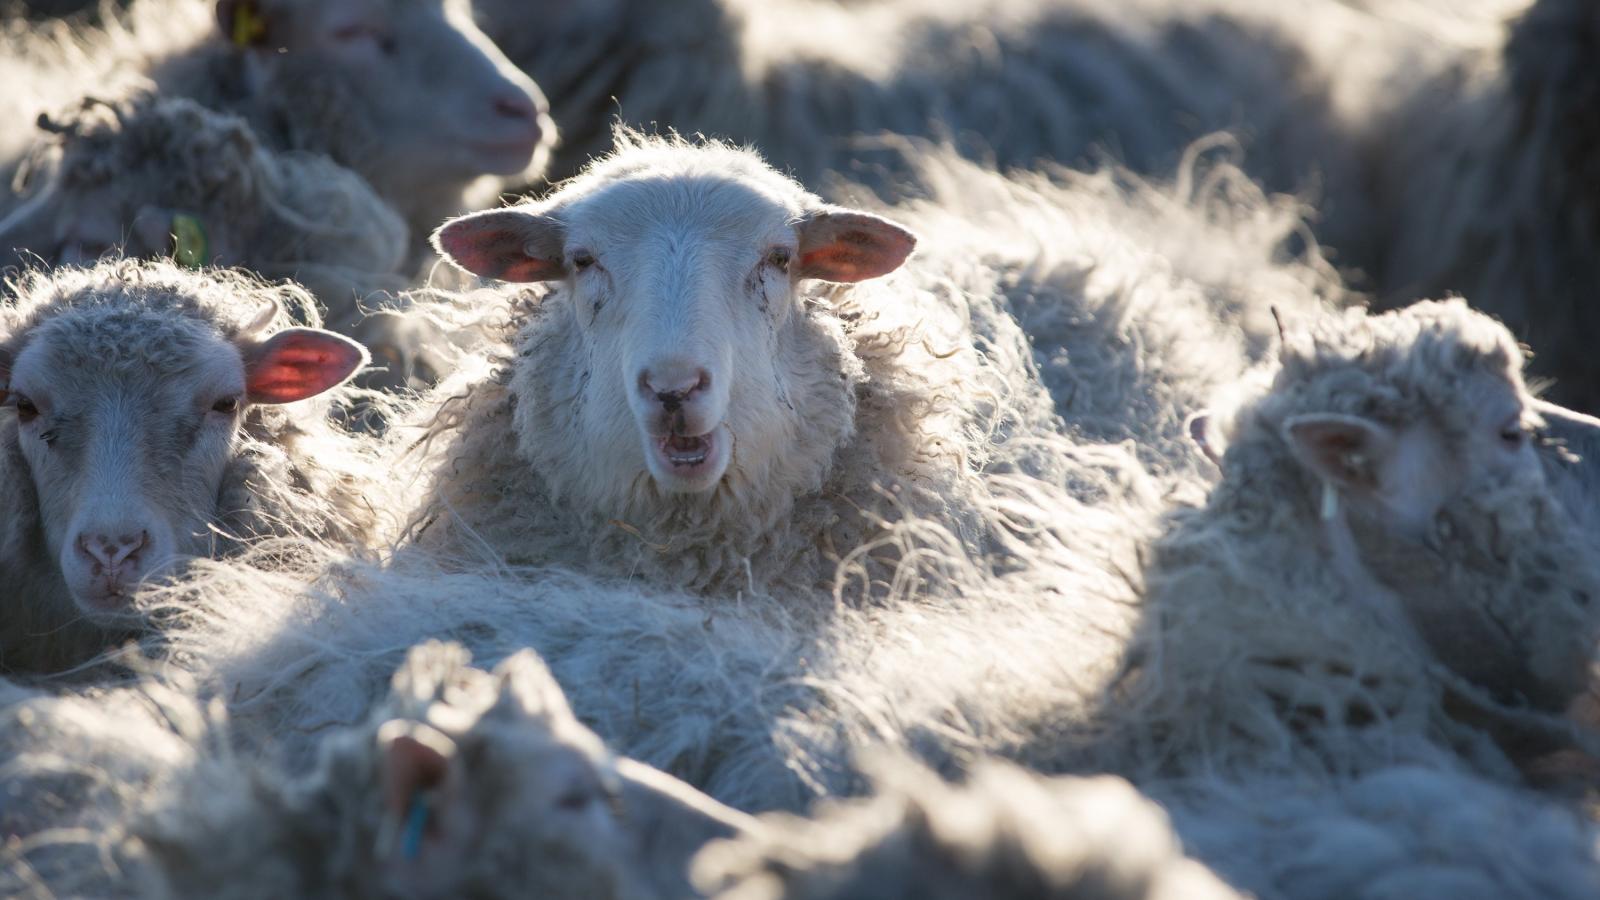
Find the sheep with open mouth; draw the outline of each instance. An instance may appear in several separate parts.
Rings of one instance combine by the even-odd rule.
[[[604,574],[633,575],[704,594],[832,584],[838,562],[907,510],[941,519],[965,539],[978,540],[961,501],[1007,420],[1049,408],[1017,328],[982,290],[970,290],[940,271],[902,267],[917,240],[896,222],[865,212],[826,205],[748,151],[720,144],[638,137],[623,130],[622,148],[543,201],[455,218],[438,231],[435,244],[455,264],[482,276],[543,285],[509,295],[522,320],[498,372],[443,403],[428,433],[442,449],[433,486],[414,523],[423,540],[470,549],[481,539],[512,563],[560,562]]]

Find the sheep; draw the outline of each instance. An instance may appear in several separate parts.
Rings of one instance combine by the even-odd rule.
[[[360,725],[326,738],[316,770],[292,781],[261,774],[241,779],[237,763],[200,767],[182,779],[130,828],[130,840],[162,873],[162,896],[280,897],[285,896],[521,896],[646,898],[685,896],[689,858],[707,840],[739,834],[753,826],[743,816],[644,766],[611,756],[599,739],[573,716],[556,682],[533,653],[521,651],[488,673],[468,667],[470,657],[460,646],[434,642],[414,648],[394,677],[389,698]]]
[[[292,533],[359,546],[376,531],[378,497],[361,466],[368,454],[317,416],[279,405],[312,398],[340,385],[368,360],[362,347],[346,338],[311,327],[286,327],[290,307],[315,324],[310,298],[296,287],[269,287],[236,272],[188,272],[172,262],[105,261],[91,268],[27,272],[12,285],[17,299],[0,311],[0,367],[5,403],[1,425],[0,564],[11,583],[0,632],[0,669],[45,672],[69,665],[133,627],[127,595],[144,580],[163,574],[186,557],[226,552],[263,535]]]
[[[472,23],[464,1],[400,2],[396,0],[215,0],[143,0],[97,27],[12,30],[4,54],[18,70],[16,84],[34,89],[10,99],[7,117],[26,122],[36,114],[129,81],[243,117],[271,150],[320,152],[366,179],[420,237],[448,215],[479,204],[496,189],[495,177],[539,172],[555,134],[538,88],[507,62]]]
[[[460,645],[432,641],[411,649],[391,679],[390,692],[354,725],[321,737],[316,767],[297,776],[229,749],[225,716],[198,703],[177,686],[148,675],[139,686],[155,703],[133,713],[111,699],[27,699],[7,712],[27,730],[9,737],[22,752],[4,784],[48,805],[90,799],[58,810],[27,809],[12,834],[26,847],[9,868],[18,876],[24,868],[58,893],[101,893],[109,879],[138,895],[167,897],[526,896],[649,898],[687,896],[689,859],[708,840],[737,836],[757,827],[753,821],[649,767],[615,756],[572,715],[559,686],[534,653],[519,651],[488,672],[470,667],[470,655]],[[147,768],[129,781],[107,780],[92,794],[50,795],[74,784],[57,773],[77,769],[92,782],[102,765],[126,779],[134,759]],[[104,855],[76,867],[55,864],[78,848],[62,840],[64,822],[81,828],[91,821],[101,830],[84,841]],[[47,736],[79,731],[73,743],[47,744]],[[145,747],[122,747],[130,731]]]
[[[1504,327],[1458,301],[1426,302],[1375,317],[1355,311],[1288,332],[1274,380],[1202,426],[1223,475],[1203,507],[1174,509],[1142,572],[1142,623],[1104,700],[1111,731],[1127,728],[1132,748],[1108,742],[1135,769],[1256,766],[1358,771],[1422,741],[1449,747],[1484,771],[1506,776],[1507,765],[1573,741],[1559,716],[1586,687],[1598,629],[1592,600],[1600,586],[1592,537],[1560,506],[1532,442],[1540,415],[1521,378],[1522,354]]]
[[[359,319],[350,296],[354,290],[404,287],[401,269],[409,238],[404,224],[361,178],[317,155],[274,153],[262,147],[248,125],[238,117],[209,110],[191,100],[143,94],[116,101],[89,98],[42,120],[45,136],[23,175],[23,205],[0,222],[0,258],[16,268],[32,257],[51,265],[83,265],[114,249],[134,257],[178,256],[185,264],[245,267],[269,277],[300,278],[332,288],[336,275],[349,273],[342,293],[329,289],[323,299],[337,322],[349,328]]]
[[[393,295],[409,283],[402,271],[410,241],[404,224],[359,176],[311,153],[274,153],[262,147],[244,120],[199,106],[191,100],[140,94],[114,102],[89,97],[44,121],[46,135],[23,173],[25,203],[0,222],[0,266],[20,267],[33,259],[48,265],[88,263],[113,250],[132,258],[172,257],[189,266],[243,267],[269,278],[294,280],[317,296],[328,328],[362,341],[386,366],[363,373],[362,386],[392,388],[431,382],[446,364],[432,345],[444,332],[415,317],[402,321],[393,314],[407,304]]]
[[[1252,154],[1252,172],[1278,191],[1308,187],[1308,172],[1278,164],[1316,157],[1330,183],[1345,184],[1354,154],[1338,152],[1342,131],[1329,127],[1324,90],[1297,44],[1276,34],[1250,4],[1219,2],[1175,9],[1169,3],[1068,3],[1015,0],[877,3],[846,8],[810,1],[698,0],[691,5],[615,0],[541,9],[533,22],[517,0],[479,0],[480,20],[507,55],[549,89],[564,136],[550,174],[559,180],[610,148],[609,119],[754,143],[807,185],[821,185],[828,173],[840,173],[886,196],[917,193],[895,158],[872,153],[872,136],[881,133],[951,138],[966,154],[1008,168],[1046,159],[1077,165],[1106,153],[1140,173],[1167,171],[1194,138],[1239,124],[1252,127],[1262,151]],[[857,199],[829,190],[829,199]]]
[[[1044,779],[1013,766],[990,762],[973,773],[969,782],[956,788],[906,763],[892,769],[880,761],[877,794],[869,799],[826,804],[811,820],[779,815],[766,816],[764,831],[709,844],[694,861],[694,878],[706,894],[722,900],[846,900],[850,898],[1071,898],[1079,900],[1240,897],[1203,866],[1184,856],[1162,811],[1117,777]]]
[[[422,545],[456,555],[484,546],[512,564],[561,563],[613,577],[635,577],[708,595],[828,592],[840,567],[875,581],[874,559],[897,556],[876,521],[920,514],[946,523],[965,543],[982,543],[967,496],[982,489],[978,472],[1003,457],[1006,431],[1054,427],[1019,333],[983,285],[970,293],[957,272],[906,271],[875,286],[859,285],[899,269],[916,242],[909,232],[882,216],[826,205],[747,151],[716,142],[647,137],[623,130],[618,151],[543,201],[452,219],[434,237],[441,254],[469,272],[506,281],[549,284],[509,295],[521,325],[494,371],[466,386],[447,383],[421,442],[435,447],[427,465],[436,473],[410,529]]]

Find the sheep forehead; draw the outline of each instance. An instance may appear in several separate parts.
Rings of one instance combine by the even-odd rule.
[[[713,175],[655,179],[638,179],[614,183],[570,207],[566,217],[571,242],[599,244],[613,252],[620,247],[635,247],[647,254],[661,251],[658,241],[665,239],[676,244],[691,240],[703,243],[758,248],[792,234],[791,223],[799,212],[760,187],[735,178]]]
[[[218,270],[201,273],[185,269],[168,260],[112,260],[82,269],[64,268],[46,272],[30,272],[17,283],[17,301],[9,316],[12,338],[56,319],[90,321],[123,313],[172,320],[174,328],[192,327],[177,320],[185,319],[208,325],[224,338],[233,338],[245,323],[254,322],[266,304],[276,304],[280,310],[268,327],[274,329],[287,324],[286,305],[299,306],[310,327],[319,325],[307,295],[295,288],[263,285],[246,273]]]
[[[781,205],[793,214],[820,202],[796,182],[773,169],[755,151],[709,140],[692,143],[676,136],[654,137],[619,128],[614,135],[618,149],[608,156],[597,160],[559,192],[558,198],[590,195],[608,186],[631,182],[670,191],[673,185],[680,184],[687,190],[694,190],[689,185],[737,184],[750,193]]]
[[[1320,321],[1305,335],[1287,342],[1273,393],[1305,396],[1314,404],[1335,400],[1333,408],[1395,420],[1410,420],[1423,411],[1442,423],[1470,424],[1482,414],[1482,406],[1490,397],[1506,397],[1500,405],[1520,405],[1528,395],[1521,374],[1522,354],[1507,329],[1489,317],[1469,309],[1460,301],[1419,303],[1409,308],[1372,317],[1358,311]]]
[[[231,382],[224,390],[243,388],[243,363],[238,349],[205,323],[193,319],[100,308],[83,315],[60,317],[43,324],[31,337],[17,360],[14,382],[20,389],[33,385],[71,386],[86,390],[109,379],[115,382],[159,383],[180,379],[196,383]]]
[[[242,192],[254,188],[254,172],[259,166],[259,149],[247,125],[239,118],[209,110],[187,99],[143,98],[113,110],[87,109],[79,115],[74,131],[64,136],[60,178],[68,186],[83,187],[114,183],[126,191],[130,183],[145,186],[157,172],[166,175],[155,188],[146,187],[142,193],[186,191],[188,196],[223,190]],[[128,179],[128,170],[140,170],[141,178]]]

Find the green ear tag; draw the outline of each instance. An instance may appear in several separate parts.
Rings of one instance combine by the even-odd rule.
[[[172,220],[172,233],[174,241],[173,258],[181,266],[192,269],[198,269],[205,265],[209,259],[209,248],[204,226],[197,217],[185,214],[175,214]]]
[[[259,44],[265,38],[265,22],[257,13],[253,0],[239,0],[234,7],[231,38],[235,45],[242,48]]]

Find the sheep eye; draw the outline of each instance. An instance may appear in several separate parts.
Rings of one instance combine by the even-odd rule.
[[[1527,437],[1527,432],[1520,425],[1504,427],[1500,433],[1500,438],[1509,448],[1516,449],[1521,447]]]
[[[779,247],[771,250],[766,258],[766,262],[781,272],[788,273],[791,257],[791,251],[787,248]]]
[[[230,396],[219,399],[211,407],[214,412],[225,414],[233,414],[238,408],[239,402],[237,397]]]
[[[17,395],[15,399],[15,405],[19,422],[26,423],[33,421],[38,417],[39,411],[34,403],[24,396]]]
[[[584,250],[575,251],[572,258],[572,265],[580,271],[590,269],[595,263],[595,259],[591,252]]]

